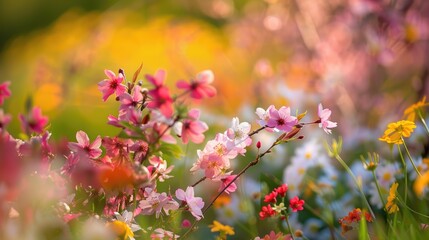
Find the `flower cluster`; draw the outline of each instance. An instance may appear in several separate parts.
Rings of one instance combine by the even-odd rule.
[[[349,212],[347,216],[344,217],[339,219],[339,222],[341,226],[343,234],[353,229],[353,227],[355,224],[359,224],[360,221],[363,216],[367,222],[372,222],[373,220],[371,214],[366,211],[362,211],[360,208],[356,208]]]
[[[264,197],[264,202],[270,204],[263,206],[259,214],[260,219],[263,220],[266,218],[278,215],[281,217],[287,217],[288,213],[287,208],[284,203],[284,201],[288,188],[287,184],[283,184],[276,188],[271,192]],[[289,206],[292,212],[302,211],[305,201],[301,199],[297,196],[294,197],[289,200]],[[278,200],[280,197],[279,204],[277,204]],[[273,204],[273,206],[270,205]]]

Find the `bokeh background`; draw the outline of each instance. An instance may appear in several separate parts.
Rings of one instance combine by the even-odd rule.
[[[193,105],[202,109],[202,119],[214,127],[211,134],[226,128],[232,117],[238,116],[242,120],[254,123],[256,107],[267,108],[270,104],[291,106],[292,111],[308,111],[308,119],[317,118],[317,104],[321,103],[333,111],[332,119],[339,124],[333,135],[342,135],[346,149],[352,151],[350,158],[378,148],[378,137],[382,135],[387,123],[401,119],[404,108],[429,94],[429,1],[422,0],[188,0],[94,1],[2,0],[0,4],[0,82],[11,81],[12,98],[4,104],[5,111],[13,115],[14,120],[7,129],[16,137],[21,132],[17,115],[25,111],[29,101],[42,108],[43,113],[50,117],[52,139],[66,138],[74,141],[77,130],[84,130],[93,139],[96,135],[111,136],[117,133],[116,129],[106,124],[108,115],[117,113],[118,104],[112,99],[104,103],[96,84],[105,78],[104,69],[116,71],[121,68],[129,78],[142,63],[142,73],[152,74],[158,69],[167,69],[167,85],[174,86],[177,80],[191,78],[204,69],[213,69],[218,96]],[[273,172],[281,163],[271,163]],[[245,184],[259,184],[249,180]],[[285,154],[279,150],[278,156]]]

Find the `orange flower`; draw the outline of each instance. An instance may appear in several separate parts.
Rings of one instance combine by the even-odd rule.
[[[403,137],[410,137],[416,126],[414,122],[405,120],[400,121],[388,124],[387,128],[384,133],[384,135],[378,140],[383,141],[392,144],[403,144]]]
[[[429,106],[429,102],[426,102],[426,96],[424,96],[421,101],[417,102],[418,103],[413,104],[404,111],[404,116],[408,119],[406,120],[412,121],[414,122],[416,117],[416,113],[417,113],[423,108],[427,106]]]

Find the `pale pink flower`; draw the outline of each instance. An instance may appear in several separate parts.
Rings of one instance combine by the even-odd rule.
[[[5,114],[3,110],[4,109],[0,109],[0,129],[4,129],[9,123],[10,122],[12,117],[11,116],[10,114]]]
[[[180,200],[185,201],[188,206],[191,213],[197,220],[200,220],[203,216],[202,211],[201,211],[204,206],[204,202],[203,202],[202,198],[194,196],[194,188],[189,186],[188,186],[186,190],[186,192],[181,189],[177,189],[176,192],[176,197]]]
[[[189,83],[185,81],[181,80],[177,82],[177,86],[179,89],[183,89],[187,91],[190,91],[190,96],[193,98],[197,99],[201,99],[205,97],[212,97],[216,95],[216,89],[212,86],[209,84],[213,82],[214,77],[213,72],[210,70],[206,70],[201,72],[197,75],[197,76],[195,80],[191,80],[191,82]]]
[[[201,151],[197,151],[198,156],[199,156],[198,160],[190,170],[190,171],[194,171],[199,170],[199,169],[204,170],[205,176],[205,177],[209,179],[213,179],[217,177],[221,174],[226,172],[230,167],[230,163],[228,159],[219,155],[215,153],[205,154]]]
[[[170,231],[165,230],[161,228],[158,228],[154,230],[154,231],[150,236],[152,240],[174,240],[179,238],[180,236]]]
[[[222,177],[221,182],[221,186],[220,184],[219,191],[220,191],[224,188],[230,183],[233,181],[236,176],[237,175],[229,175]],[[233,183],[226,188],[224,192],[228,194],[236,191],[237,187],[234,181]]]
[[[320,103],[318,107],[318,115],[320,119],[319,127],[323,129],[326,133],[331,134],[331,132],[330,128],[334,128],[337,127],[337,123],[328,120],[332,113],[330,109],[323,109],[323,107],[321,103]]]
[[[83,156],[94,159],[99,158],[102,152],[100,148],[101,144],[102,141],[100,136],[97,136],[93,143],[90,143],[89,137],[86,133],[82,131],[78,131],[76,134],[77,143],[71,141],[68,145],[71,151],[76,152],[76,153]]]
[[[203,142],[205,137],[203,133],[208,130],[208,128],[207,124],[199,120],[200,115],[200,111],[196,109],[193,109],[188,112],[188,118],[187,118],[182,122],[178,122],[176,126],[175,127],[176,133],[181,137],[183,144],[187,144],[189,140],[197,144]]]
[[[232,127],[230,128],[226,131],[226,135],[237,144],[247,141],[246,146],[250,145],[252,140],[248,136],[249,133],[251,129],[251,125],[247,122],[243,122],[241,123],[239,122],[239,118],[235,117],[232,121]]]
[[[30,131],[38,133],[43,133],[44,129],[48,122],[48,118],[47,117],[42,115],[41,109],[38,107],[34,107],[30,113],[26,116],[25,116],[21,114],[19,117],[21,124],[22,129],[26,132]]]
[[[141,91],[142,90],[140,86],[139,85],[135,85],[131,93],[131,96],[129,93],[125,92],[119,96],[119,100],[121,103],[120,109],[126,109],[130,107],[136,108],[135,107],[142,103],[143,99],[143,95]]]
[[[124,77],[122,73],[119,73],[116,77],[115,73],[110,70],[105,69],[107,70],[104,71],[108,78],[98,83],[98,89],[102,92],[103,96],[103,101],[106,101],[109,97],[111,95],[115,93],[117,97],[126,92],[126,86],[122,84]]]
[[[156,156],[151,156],[149,159],[150,164],[154,167],[154,171],[152,173],[152,180],[156,178],[158,181],[162,182],[166,181],[164,180],[173,177],[169,175],[168,174],[173,170],[174,166],[174,165],[167,167],[167,161],[166,161],[160,157]]]
[[[270,105],[267,109],[267,110],[262,109],[264,108],[257,108],[255,113],[257,114],[260,119],[260,120],[257,121],[260,126],[263,127],[267,126],[268,122],[268,121],[270,118],[269,111],[274,108],[275,108],[274,105]]]
[[[179,204],[175,201],[169,195],[168,197],[166,193],[159,193],[155,192],[152,188],[147,187],[145,190],[144,195],[145,199],[141,200],[139,205],[141,209],[141,213],[144,215],[151,215],[156,212],[156,218],[158,218],[162,211],[163,209],[165,213],[165,214],[169,215],[169,211],[171,210],[175,210],[179,208]]]
[[[269,119],[267,123],[268,126],[282,131],[287,132],[291,131],[293,127],[297,124],[298,121],[296,117],[290,115],[290,107],[286,107],[282,106],[278,111],[276,108],[270,108],[269,113]]]
[[[5,99],[11,96],[11,92],[9,88],[10,83],[8,80],[7,82],[1,83],[0,86],[0,105],[2,105],[4,101],[4,99]]]

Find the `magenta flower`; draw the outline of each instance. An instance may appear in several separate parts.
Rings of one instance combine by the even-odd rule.
[[[293,213],[294,212],[300,211],[304,209],[303,206],[305,202],[304,200],[300,200],[298,197],[298,196],[293,197],[295,198],[290,199],[290,205],[289,205],[292,209]]]
[[[181,80],[177,82],[177,86],[179,89],[183,89],[190,92],[190,96],[193,98],[197,99],[201,99],[205,97],[212,97],[216,95],[216,89],[212,86],[209,84],[213,82],[214,77],[213,72],[210,70],[206,70],[198,74],[195,80],[191,80],[191,82],[189,83],[183,80]]]
[[[269,118],[267,124],[270,127],[275,128],[282,131],[289,132],[296,125],[298,121],[296,117],[290,115],[290,107],[286,107],[282,106],[278,111],[275,107],[269,108]]]
[[[8,80],[7,82],[1,83],[0,86],[0,105],[2,105],[4,101],[4,99],[5,99],[11,96],[11,91],[9,89],[10,82]]]
[[[91,145],[88,135],[84,132],[79,130],[76,134],[77,143],[71,142],[67,146],[74,152],[78,153],[78,155],[82,155],[87,157],[90,158],[95,159],[101,156],[102,150],[100,149],[101,143],[102,141],[100,136],[97,136],[97,137]]]
[[[221,181],[222,183],[219,189],[219,191],[220,191],[233,181],[236,176],[237,175],[230,175],[222,177]],[[237,188],[236,184],[233,182],[232,184],[228,186],[229,187],[225,189],[225,193],[229,194],[230,193],[235,192]]]
[[[3,110],[4,109],[0,109],[0,130],[5,128],[11,120],[11,118],[12,118],[10,114],[5,114]]]
[[[43,133],[44,129],[48,122],[48,118],[47,117],[42,115],[41,109],[38,107],[34,107],[29,115],[25,116],[21,114],[19,118],[21,122],[21,126],[24,131],[28,133],[29,131],[39,133]]]
[[[181,124],[179,121],[175,127],[175,129],[178,135],[181,136],[183,144],[187,144],[189,140],[197,144],[203,142],[205,137],[203,133],[208,130],[208,128],[207,124],[199,120],[200,115],[200,111],[196,109],[193,109],[188,112],[188,118],[183,121]]]
[[[326,133],[331,134],[331,130],[328,128],[332,128],[337,127],[337,123],[328,120],[332,113],[330,109],[323,109],[323,107],[321,103],[320,103],[318,107],[318,115],[320,119],[319,127],[323,129]]]
[[[143,95],[141,91],[142,90],[140,86],[139,85],[135,85],[133,89],[131,95],[129,93],[125,92],[119,96],[119,100],[121,103],[120,109],[126,109],[130,107],[135,107],[142,103],[143,99]]]
[[[126,86],[122,84],[121,84],[124,79],[123,74],[119,72],[118,76],[114,75],[116,74],[110,70],[105,69],[107,70],[104,71],[108,78],[98,83],[98,89],[102,92],[103,96],[103,101],[106,101],[109,97],[111,95],[115,93],[116,93],[116,96],[119,96],[125,92],[126,92]]]
[[[163,86],[164,85],[164,81],[166,77],[166,73],[165,70],[158,70],[155,74],[154,76],[148,74],[145,76],[148,81],[153,85],[154,85],[155,89],[157,89]]]
[[[201,197],[194,197],[194,188],[189,186],[188,186],[186,190],[186,192],[181,189],[177,189],[175,193],[176,193],[176,197],[180,200],[185,201],[188,206],[191,213],[197,220],[200,220],[203,216],[201,209],[204,207],[204,203]]]

